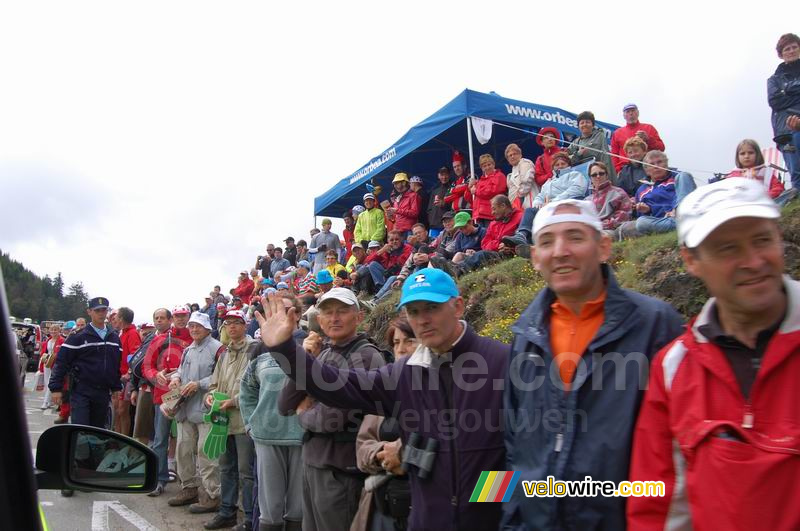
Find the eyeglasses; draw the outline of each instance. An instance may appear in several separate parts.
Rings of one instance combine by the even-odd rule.
[[[590,177],[595,177],[606,176],[607,174],[607,172],[595,172],[590,174]]]

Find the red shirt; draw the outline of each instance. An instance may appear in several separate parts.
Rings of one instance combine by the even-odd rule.
[[[120,341],[122,349],[120,365],[120,374],[123,375],[127,374],[129,369],[128,361],[128,357],[134,353],[135,353],[141,344],[141,338],[138,333],[135,326],[131,324],[123,329],[120,335]]]
[[[518,227],[522,217],[522,211],[516,209],[512,211],[509,217],[504,220],[494,220],[489,224],[484,237],[481,242],[481,249],[489,251],[498,251],[501,240],[504,237],[513,235]]]

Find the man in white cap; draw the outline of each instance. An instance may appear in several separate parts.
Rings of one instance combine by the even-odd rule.
[[[741,178],[731,178],[696,189],[678,206],[677,221],[681,255],[689,273],[703,281],[711,296],[688,330],[657,355],[651,367],[650,384],[637,421],[630,480],[664,481],[667,496],[652,498],[628,499],[628,522],[631,529],[679,528],[712,529],[800,529],[800,504],[795,503],[800,472],[800,412],[797,389],[800,378],[800,283],[784,275],[784,245],[778,221],[781,213],[760,182]]]
[[[304,469],[303,510],[303,529],[336,531],[349,528],[356,511],[364,479],[356,465],[355,442],[363,415],[361,411],[330,407],[314,400],[291,379],[279,394],[278,407],[282,415],[298,413],[300,424],[308,433],[303,447]],[[367,369],[384,365],[384,359],[381,353],[357,328],[363,317],[355,294],[347,288],[334,288],[321,296],[317,304],[319,325],[328,340],[324,343],[319,333],[311,332],[303,343],[303,348],[322,363],[336,366]]]
[[[181,479],[181,492],[167,502],[170,506],[178,506],[191,504],[189,510],[193,513],[206,513],[218,511],[220,503],[220,483],[218,462],[208,458],[201,450],[212,425],[204,421],[204,394],[208,392],[212,374],[217,361],[225,350],[225,346],[210,335],[212,330],[208,316],[200,312],[193,312],[190,317],[188,327],[192,342],[184,352],[178,369],[170,375],[170,389],[180,389],[181,395],[187,397],[174,416],[178,424],[177,457],[178,474]]]
[[[509,467],[520,474],[520,481],[546,481],[549,476],[566,481],[582,481],[589,475],[594,480],[619,482],[627,479],[635,417],[646,385],[649,359],[682,331],[682,320],[675,310],[664,302],[619,287],[607,262],[611,253],[611,242],[591,201],[568,199],[545,204],[537,213],[533,226],[532,264],[547,283],[512,327],[514,334],[508,384],[505,390],[505,436]],[[504,525],[514,529],[625,529],[624,497],[526,497],[518,487],[504,507]]]
[[[368,193],[363,196],[365,211],[360,213],[356,221],[354,232],[354,241],[361,243],[365,248],[370,241],[383,242],[386,236],[385,219],[384,211],[379,208],[375,195],[371,193]]]

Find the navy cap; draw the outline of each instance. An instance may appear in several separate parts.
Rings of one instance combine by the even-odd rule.
[[[437,303],[443,303],[452,298],[459,296],[459,292],[454,280],[450,275],[440,269],[428,268],[424,268],[411,275],[403,284],[401,294],[401,298],[398,308],[415,301],[425,301]]]
[[[89,310],[101,309],[107,309],[109,306],[109,302],[107,298],[101,297],[96,297],[89,300],[88,305]]]

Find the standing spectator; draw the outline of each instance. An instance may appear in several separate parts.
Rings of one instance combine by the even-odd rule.
[[[229,301],[229,297],[221,293],[221,288],[219,285],[215,285],[211,293],[210,293],[213,299],[216,304],[222,303],[227,305]]]
[[[48,385],[50,380],[51,372],[56,360],[58,350],[65,340],[61,333],[61,326],[57,324],[52,324],[49,329],[50,336],[44,344],[42,360],[45,388],[41,410],[46,410],[52,407],[51,398],[51,393]]]
[[[365,247],[369,241],[376,241],[380,242],[384,241],[386,233],[384,212],[378,206],[375,196],[371,192],[363,195],[365,211],[358,216],[354,232],[355,241],[359,242]]]
[[[290,261],[283,257],[283,250],[279,247],[275,247],[274,252],[274,257],[270,266],[270,278],[274,278],[277,274],[286,270],[291,266]],[[249,304],[249,300],[245,302]]]
[[[368,256],[365,261],[350,277],[356,290],[374,294],[383,286],[387,278],[397,274],[413,251],[412,246],[403,242],[401,231],[394,230],[389,233],[388,242],[374,253]]]
[[[283,415],[297,413],[301,426],[307,430],[307,438],[303,448],[304,473],[303,488],[303,528],[310,531],[323,530],[339,531],[348,529],[357,510],[358,500],[364,481],[356,466],[355,442],[362,414],[359,410],[351,411],[325,405],[308,395],[306,391],[300,390],[293,379],[286,383],[278,397],[279,412]],[[370,369],[382,366],[385,362],[380,351],[358,332],[357,328],[362,319],[355,293],[343,288],[333,288],[318,301],[320,327],[330,342],[324,345],[319,335],[313,333],[302,343],[320,364],[351,368]],[[290,349],[294,352],[297,347],[291,338],[296,326],[296,319],[291,320],[288,338],[293,344]],[[270,303],[276,301],[286,311],[281,299],[269,298]],[[266,330],[262,323],[262,340]],[[281,341],[267,347],[278,347]]]
[[[300,531],[303,512],[303,473],[302,450],[304,431],[300,425],[297,415],[281,416],[278,407],[278,396],[288,379],[265,346],[261,344],[256,358],[250,362],[242,379],[239,401],[246,431],[255,443],[257,473],[259,520],[253,523],[255,529],[273,531]],[[285,297],[281,301],[286,305],[295,308],[295,329],[294,338],[298,338],[300,309],[297,299]]]
[[[188,306],[184,305],[180,305],[173,308],[172,312],[173,324],[171,331],[172,336],[181,340],[187,345],[193,341],[187,327],[191,312]]]
[[[213,299],[210,295],[205,297],[205,303],[204,307],[199,310],[208,315],[213,329],[217,329],[217,321],[216,304],[213,303]]]
[[[556,145],[560,138],[560,134],[558,130],[552,127],[541,128],[536,138],[536,142],[543,148],[543,153],[535,160],[535,183],[540,189],[553,175],[552,166],[553,160],[553,156],[562,150]]]
[[[613,186],[609,178],[609,167],[601,162],[593,162],[588,169],[592,186],[592,192],[590,199],[594,205],[602,224],[603,230],[608,233],[611,238],[615,237],[617,228],[624,222],[630,220],[633,208],[633,201],[623,189]]]
[[[329,250],[333,250],[337,252],[340,248],[340,240],[338,236],[331,232],[332,223],[330,219],[324,218],[321,224],[322,230],[311,239],[309,251],[315,253],[313,265],[313,272],[315,273],[326,266],[325,252]]]
[[[401,172],[396,174],[392,182],[395,194],[392,200],[392,206],[388,209],[387,213],[394,222],[394,230],[400,231],[404,238],[406,233],[410,231],[413,224],[417,223],[420,212],[420,198],[416,193],[410,190],[409,180],[407,174]]]
[[[86,319],[82,317],[80,317],[75,320],[76,325],[74,329],[73,334],[75,334],[83,330],[86,326]]]
[[[777,68],[775,72],[767,81],[768,102],[772,110],[772,124],[776,145],[783,154],[787,166],[791,174],[792,185],[796,189],[800,189],[800,148],[793,139],[793,132],[789,124],[790,110],[794,109],[796,115],[800,109],[800,38],[796,34],[788,33],[780,37],[776,47],[779,58],[784,61]]]
[[[270,265],[272,260],[274,256],[274,245],[270,243],[266,247],[266,255],[258,255],[255,267],[261,271],[262,277],[269,277]]]
[[[625,141],[623,149],[626,156],[631,160],[626,164],[619,171],[616,178],[616,185],[624,190],[631,197],[635,196],[636,192],[644,181],[649,181],[642,162],[647,151],[647,144],[639,136],[633,136]]]
[[[149,445],[154,439],[155,434],[153,401],[151,384],[145,379],[139,379],[134,373],[131,380],[133,387],[131,395],[131,403],[136,407],[134,421],[133,437],[140,442]],[[172,323],[171,313],[166,309],[157,309],[153,314],[153,327],[150,332],[144,333],[145,327],[150,324],[143,325],[142,343],[139,348],[147,352],[149,346],[156,336],[169,330]],[[159,481],[163,480],[164,486],[169,479],[167,472]],[[142,371],[145,369],[143,361]],[[155,452],[155,445],[152,446]]]
[[[643,140],[647,145],[648,151],[656,150],[663,151],[665,147],[664,143],[661,139],[658,132],[654,126],[645,123],[639,122],[639,111],[637,105],[630,103],[623,106],[623,116],[626,122],[626,125],[617,129],[612,135],[611,150],[613,155],[622,155],[624,146],[626,141],[633,136],[637,136]],[[615,156],[613,161],[616,171],[619,172],[628,161]]]
[[[123,391],[116,401],[111,401],[114,409],[114,431],[127,436],[131,436],[130,397],[132,390],[128,365],[130,357],[136,352],[141,344],[141,339],[133,323],[134,313],[129,307],[119,307],[117,317],[122,331],[120,335],[120,342],[122,350],[120,358],[120,372]]]
[[[229,342],[214,367],[205,397],[205,404],[210,409],[214,403],[213,392],[217,391],[226,394],[229,398],[220,405],[220,410],[227,412],[229,420],[226,449],[219,459],[219,469],[221,488],[219,511],[212,520],[204,525],[205,529],[221,529],[234,526],[237,522],[237,510],[240,486],[241,490],[242,507],[246,522],[252,521],[253,511],[253,484],[254,448],[252,439],[246,434],[239,403],[241,381],[249,362],[255,355],[258,344],[246,332],[246,323],[244,314],[240,311],[231,311],[226,314],[224,325],[228,332]]]
[[[298,250],[293,237],[289,235],[284,241],[285,245],[285,249],[283,253],[283,258],[287,260],[291,266],[296,266],[297,258],[297,254]]]
[[[236,288],[231,289],[230,294],[234,297],[239,297],[245,304],[249,303],[250,298],[253,292],[255,285],[253,281],[249,278],[247,271],[241,271],[238,280],[238,284]],[[264,278],[271,278],[269,268]]]
[[[615,178],[615,172],[609,153],[608,143],[605,130],[596,126],[596,122],[594,114],[589,111],[584,111],[577,116],[580,134],[570,145],[567,149],[567,152],[570,156],[572,166],[576,166],[592,159],[605,164],[612,180]]]
[[[505,390],[505,437],[508,466],[525,480],[546,481],[551,475],[555,480],[582,481],[589,475],[594,481],[626,481],[635,417],[642,398],[649,360],[657,350],[681,333],[681,318],[667,303],[620,288],[607,262],[611,255],[611,240],[605,235],[594,207],[590,201],[567,200],[550,202],[535,217],[532,263],[547,283],[512,327],[514,336],[511,366],[516,368]],[[503,529],[625,529],[625,499],[620,497],[526,497],[518,487],[504,506]],[[556,411],[548,422],[541,422],[535,412]]]
[[[473,199],[469,186],[469,180],[468,169],[464,163],[463,155],[456,150],[453,154],[452,165],[455,177],[450,189],[444,200],[454,212],[465,210],[471,211]]]
[[[431,192],[431,200],[427,209],[427,218],[430,235],[435,238],[441,231],[443,227],[442,222],[442,215],[446,212],[450,210],[451,205],[445,202],[444,199],[448,194],[451,184],[450,170],[446,167],[442,167],[437,171],[437,176],[439,183]]]
[[[488,154],[484,154],[479,157],[479,164],[483,174],[479,180],[470,180],[470,189],[473,196],[473,219],[477,225],[486,228],[492,219],[491,206],[491,199],[498,194],[507,194],[506,176],[495,166],[495,162],[492,156]]]
[[[663,481],[666,496],[628,498],[628,529],[800,529],[800,505],[785,500],[796,500],[800,463],[797,434],[800,418],[796,387],[800,374],[800,284],[784,274],[784,242],[777,222],[781,212],[759,183],[735,177],[704,186],[691,193],[678,208],[678,236],[682,258],[688,272],[703,281],[711,296],[687,330],[657,354],[650,367],[649,386],[637,420],[629,480]]]
[[[213,370],[219,358],[225,349],[224,345],[210,336],[211,328],[208,318],[205,314],[199,312],[192,314],[189,323],[189,330],[193,341],[185,350],[178,369],[170,375],[170,389],[180,389],[181,395],[187,399],[174,415],[178,425],[177,458],[178,474],[181,479],[181,492],[167,502],[171,506],[180,506],[190,504],[189,511],[195,514],[215,512],[220,508],[220,481],[218,464],[205,455],[202,448],[211,428],[209,423],[204,422],[204,393],[208,391]]]
[[[535,180],[535,171],[534,164],[531,160],[522,157],[522,152],[517,144],[512,143],[507,146],[505,150],[505,155],[506,159],[511,166],[511,171],[507,176],[508,199],[520,209],[530,207],[533,199],[538,192],[539,188]]]
[[[344,252],[344,256],[342,262],[345,263],[350,257],[352,245],[354,241],[355,219],[349,211],[343,215],[343,220],[345,224],[345,227],[343,231],[343,238],[345,245],[343,250]]]
[[[427,227],[428,220],[427,219],[427,214],[429,206],[429,195],[425,193],[423,179],[417,175],[410,177],[409,184],[411,191],[417,194],[419,207],[417,221],[422,223]]]

